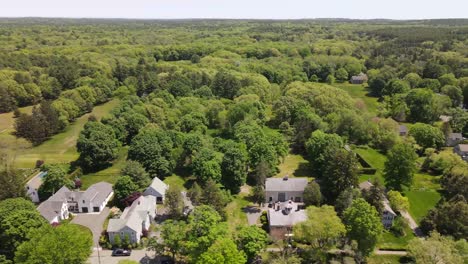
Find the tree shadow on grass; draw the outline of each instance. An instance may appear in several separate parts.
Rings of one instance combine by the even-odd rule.
[[[301,162],[293,173],[294,176],[297,177],[312,177],[311,173],[311,169],[310,164],[309,162]]]

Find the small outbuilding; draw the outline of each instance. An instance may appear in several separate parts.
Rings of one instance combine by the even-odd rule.
[[[352,84],[362,84],[368,81],[368,76],[362,72],[357,75],[351,77],[350,82]]]
[[[147,195],[153,196],[156,198],[156,202],[159,203],[163,203],[165,198],[165,194],[169,186],[157,177],[154,177],[154,178],[151,184],[143,193],[144,196],[149,196]]]

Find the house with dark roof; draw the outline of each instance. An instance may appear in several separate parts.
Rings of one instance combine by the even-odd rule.
[[[303,194],[304,190],[308,183],[308,178],[289,178],[287,175],[283,178],[267,178],[265,184],[265,196],[266,202],[270,203],[277,202],[284,202],[290,200],[296,202],[303,202]]]
[[[86,213],[93,212],[98,213],[102,211],[113,195],[112,185],[105,182],[100,182],[90,186],[86,191],[71,191],[65,185],[57,191],[57,192],[42,203],[37,208],[41,215],[51,223],[57,223],[65,219],[68,219],[69,213]]]
[[[392,209],[388,200],[385,196],[383,202],[383,206],[384,206],[382,218],[382,223],[386,229],[392,227],[393,223],[394,220],[397,215],[396,214]],[[372,182],[366,181],[359,184],[360,191],[364,190],[368,190],[373,186]]]
[[[285,202],[278,202],[273,205],[273,208],[268,208],[267,214],[269,225],[269,233],[271,237],[275,240],[282,240],[292,236],[293,232],[293,226],[301,222],[306,221],[307,217],[305,210],[301,209],[299,204],[295,203],[292,201]]]
[[[131,206],[125,208],[125,209],[119,218],[109,220],[107,231],[110,243],[115,244],[115,239],[118,235],[122,242],[127,236],[131,244],[139,243],[142,236],[149,231],[150,226],[156,214],[156,197],[150,195],[148,196],[141,196],[133,202]]]
[[[151,184],[142,194],[146,196],[150,195],[155,197],[158,204],[159,203],[163,203],[165,196],[165,194],[169,186],[157,177],[154,177],[154,178]]]
[[[468,144],[459,144],[454,147],[454,152],[460,156],[463,160],[468,161]]]
[[[368,81],[368,76],[362,72],[357,75],[351,77],[350,82],[350,83],[355,84],[362,84]]]
[[[452,147],[455,146],[463,141],[464,139],[461,133],[449,133],[446,139],[446,146]]]

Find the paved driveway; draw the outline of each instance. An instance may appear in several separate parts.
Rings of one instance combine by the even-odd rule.
[[[99,239],[103,229],[103,224],[105,220],[108,216],[110,211],[108,207],[105,207],[103,211],[100,213],[77,214],[71,222],[75,224],[78,224],[87,227],[92,231],[93,237],[93,247],[96,247],[98,245]]]
[[[99,250],[99,256],[97,250],[93,250],[92,256],[88,259],[88,264],[117,264],[121,260],[131,260],[136,261],[142,264],[153,264],[158,262],[154,258],[154,252],[149,252],[145,250],[132,250],[131,256],[119,257],[111,257],[112,251],[110,250]]]

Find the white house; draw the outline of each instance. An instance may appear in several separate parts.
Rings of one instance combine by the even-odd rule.
[[[130,243],[139,243],[142,236],[143,236],[144,232],[149,230],[150,225],[156,214],[156,197],[149,195],[147,196],[141,196],[133,202],[131,206],[126,208],[122,214],[118,219],[110,219],[107,230],[110,243],[114,244],[116,236],[120,236],[122,242],[126,236],[128,236]]]
[[[161,180],[157,177],[155,177],[152,182],[151,184],[143,193],[144,196],[153,196],[156,198],[156,202],[159,203],[163,203],[165,196],[166,190],[168,189],[168,185],[166,184]]]
[[[68,219],[69,213],[77,213],[100,212],[103,210],[107,203],[111,198],[113,194],[112,185],[105,182],[100,182],[90,186],[86,191],[72,191],[64,186],[48,199],[39,205],[37,209],[45,219],[49,221],[49,223],[57,223],[65,219]]]
[[[64,186],[60,189],[53,195],[48,199],[39,205],[37,209],[40,213],[50,224],[57,223],[63,220],[68,219],[69,215],[68,203],[67,202],[66,193],[71,191],[66,187]]]
[[[382,223],[386,229],[392,227],[393,223],[394,220],[397,215],[396,214],[392,209],[388,200],[385,196],[383,202],[384,210],[383,208]],[[371,182],[367,181],[363,182],[362,182],[359,186],[361,190],[369,190],[373,185]]]
[[[38,191],[40,186],[42,185],[43,179],[44,176],[47,175],[47,172],[39,172],[32,178],[27,182],[25,188],[26,188],[26,192],[27,194],[34,203],[39,203],[40,201],[39,195]]]
[[[265,189],[266,194],[265,196],[266,202],[284,202],[290,200],[296,202],[303,202],[303,194],[304,190],[308,183],[308,178],[289,178],[287,176],[283,178],[266,178]]]

